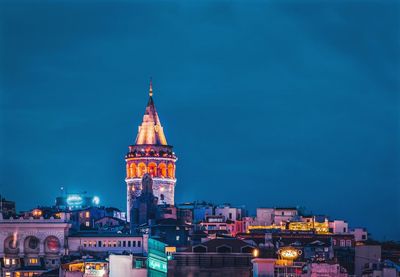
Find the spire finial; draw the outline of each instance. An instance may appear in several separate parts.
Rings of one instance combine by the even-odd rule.
[[[149,92],[149,96],[152,97],[153,95],[152,83],[152,79],[150,76],[150,81]]]

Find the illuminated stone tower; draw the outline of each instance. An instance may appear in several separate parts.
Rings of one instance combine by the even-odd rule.
[[[150,81],[149,99],[141,125],[139,127],[137,137],[134,145],[129,146],[129,151],[125,157],[126,163],[126,171],[127,197],[127,217],[130,221],[130,211],[132,207],[133,200],[137,197],[141,195],[142,187],[142,177],[147,173],[153,178],[153,193],[158,199],[158,204],[164,203],[174,205],[174,195],[176,179],[175,176],[175,164],[177,158],[172,150],[173,147],[167,144],[166,138],[154,104],[153,97],[152,83]]]

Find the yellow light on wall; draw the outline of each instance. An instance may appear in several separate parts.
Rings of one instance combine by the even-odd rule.
[[[34,209],[32,212],[33,216],[37,217],[42,215],[42,211],[39,209]]]
[[[258,249],[254,249],[253,252],[253,257],[258,257],[259,255],[259,250]]]

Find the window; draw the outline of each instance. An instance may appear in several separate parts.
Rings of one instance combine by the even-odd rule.
[[[133,241],[132,243],[133,245],[131,246],[136,247],[136,241]]]
[[[123,247],[126,247],[126,241],[123,241]]]
[[[176,241],[179,241],[180,237],[178,234],[176,237]]]
[[[141,241],[138,241],[138,247],[141,247]]]
[[[10,265],[10,259],[6,258],[7,259],[4,259],[5,266],[6,264],[7,266]]]
[[[11,277],[11,273],[10,272],[6,272],[5,275],[5,277]]]
[[[337,244],[337,242],[335,238],[333,241],[333,245],[336,246]]]
[[[232,219],[232,213],[229,213],[229,219]]]
[[[366,235],[362,235],[362,240],[366,240]]]
[[[36,258],[30,258],[29,260],[29,264],[36,264],[34,265],[38,264],[38,259]]]
[[[115,240],[113,243],[113,247],[117,247],[117,242]]]
[[[12,265],[16,265],[17,261],[17,259],[11,259],[11,261]]]
[[[340,240],[340,245],[341,247],[345,247],[345,240]]]
[[[118,247],[121,247],[122,245],[122,241],[118,241]]]
[[[179,226],[176,226],[176,230],[180,230]]]
[[[98,247],[101,247],[102,245],[101,241],[98,241]]]
[[[351,240],[346,240],[346,245],[347,247],[351,247]]]
[[[343,231],[343,233],[346,233],[346,228],[344,226]]]
[[[88,221],[86,221],[85,224],[86,227],[90,227],[90,222]]]
[[[128,247],[131,247],[131,241],[128,241]]]
[[[85,240],[83,243],[84,248],[85,247],[87,247],[87,242]]]
[[[90,217],[90,212],[88,211],[85,212],[85,217],[88,218]]]
[[[283,211],[281,215],[284,216],[284,212]]]
[[[54,259],[52,260],[51,261],[53,265],[55,264],[55,260]]]

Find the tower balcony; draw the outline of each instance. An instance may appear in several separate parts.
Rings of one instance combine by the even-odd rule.
[[[175,178],[171,178],[167,177],[166,178],[160,177],[152,177],[154,183],[162,182],[165,183],[171,183],[175,184],[177,180]],[[129,183],[134,182],[141,182],[142,178],[138,177],[129,177],[125,178],[125,181]]]
[[[176,160],[177,158],[175,154],[172,150],[172,146],[167,145],[163,146],[155,145],[133,145],[129,146],[129,151],[126,155],[125,157],[126,159],[135,158],[157,157],[162,158],[167,158]]]

